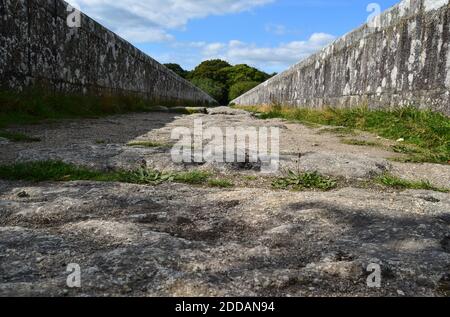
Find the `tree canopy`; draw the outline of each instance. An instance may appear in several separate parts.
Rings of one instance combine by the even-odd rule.
[[[189,71],[184,70],[179,64],[166,64],[164,65],[185,79],[190,81],[195,85],[209,94],[221,104],[227,104],[232,100],[236,98],[265,81],[272,77],[274,74],[270,75],[246,64],[232,65],[225,61],[218,59],[212,60],[204,61],[193,70]]]
[[[170,63],[168,64],[164,64],[164,66],[165,66],[174,72],[178,75],[183,78],[186,78],[189,73],[189,72],[183,69],[179,64]]]

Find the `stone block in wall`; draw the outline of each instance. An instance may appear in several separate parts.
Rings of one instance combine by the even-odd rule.
[[[425,15],[424,21],[425,29],[424,27],[425,47],[424,51],[425,57],[425,66],[422,71],[423,71],[422,76],[426,76],[427,80],[422,82],[430,89],[445,89],[445,85],[448,63],[449,44],[450,12],[450,7],[447,7],[447,10],[443,10],[435,11],[429,14]]]
[[[120,40],[116,35],[115,40],[116,61],[115,65],[115,76],[116,88],[122,90],[127,90],[134,91],[135,87],[134,82],[140,80],[134,72],[137,71],[133,68],[134,64],[134,57],[129,55],[129,48],[130,46],[127,42]]]
[[[55,15],[56,11],[56,1],[54,0],[29,0],[30,6],[33,8],[37,8],[47,10],[51,15]]]
[[[29,53],[27,44],[28,40],[28,30],[27,23],[28,9],[26,0],[1,0],[0,13],[0,78],[1,86],[8,88],[20,88],[24,83],[28,81],[26,78],[29,73],[28,55]]]
[[[63,81],[75,84],[86,85],[89,79],[88,74],[89,63],[88,46],[89,48],[88,36],[82,28],[72,28],[68,27],[66,21],[57,16],[56,21],[57,34],[56,32],[56,62],[60,71],[56,74],[56,78]]]
[[[89,60],[89,68],[87,71],[88,76],[90,85],[97,87],[109,87],[110,83],[109,82],[108,72],[107,68],[104,63],[106,59],[106,45],[100,40],[96,34],[92,33],[87,33],[89,43],[87,53]]]
[[[124,89],[136,91],[145,91],[146,88],[144,84],[145,82],[145,70],[144,63],[140,60],[133,56],[132,57],[128,57],[126,62],[129,66],[130,72],[125,80]],[[134,76],[130,75],[134,73]]]
[[[149,96],[153,96],[154,95],[157,78],[157,72],[155,67],[153,67],[153,64],[149,63],[145,63],[144,68],[144,82],[145,90]],[[154,98],[156,97],[151,97]]]
[[[30,10],[29,20],[30,30],[30,56],[31,72],[32,76],[43,81],[52,80],[60,77],[61,69],[59,68],[57,56],[58,52],[57,45],[57,25],[55,19],[55,15],[44,9],[35,7],[31,7]]]
[[[59,0],[55,0],[55,14],[60,18],[67,21],[67,18],[70,12],[67,10],[70,5],[70,4],[65,1]]]

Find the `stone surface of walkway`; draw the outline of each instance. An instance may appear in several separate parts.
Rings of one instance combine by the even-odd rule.
[[[378,296],[420,295],[437,296],[449,295],[450,265],[450,194],[423,190],[395,190],[362,183],[386,172],[412,180],[427,180],[436,186],[450,187],[450,166],[433,164],[403,164],[389,159],[400,155],[388,149],[394,142],[366,133],[351,137],[381,143],[378,147],[343,145],[341,136],[324,127],[311,127],[282,120],[261,120],[247,112],[218,107],[207,114],[179,115],[167,113],[130,114],[98,119],[74,120],[11,128],[42,140],[35,143],[0,143],[0,164],[28,161],[58,160],[104,170],[136,168],[142,166],[170,171],[175,170],[202,169],[235,181],[236,187],[224,189],[169,183],[154,186],[83,181],[36,183],[0,180],[0,295],[52,295],[215,296]],[[257,169],[241,169],[232,164],[174,164],[170,157],[171,133],[174,127],[192,127],[195,119],[202,119],[204,127],[278,127],[281,131],[281,167],[278,173],[262,177]],[[264,179],[282,175],[288,169],[319,172],[342,180],[343,185],[329,192],[274,190]],[[69,290],[66,285],[68,263],[80,263],[82,275],[82,288]],[[368,288],[368,264],[380,264],[382,269],[381,288]],[[130,142],[158,142],[160,147],[128,146]]]

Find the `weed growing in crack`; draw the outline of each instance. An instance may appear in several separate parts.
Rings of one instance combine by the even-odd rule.
[[[363,146],[368,146],[373,147],[380,146],[380,144],[376,142],[370,141],[361,140],[355,139],[343,139],[345,140],[341,140],[341,143],[348,145]]]
[[[151,141],[132,141],[127,144],[127,146],[134,147],[139,147],[156,148],[166,148],[170,147],[170,145],[163,143]]]
[[[59,161],[42,161],[40,162],[34,162],[18,163],[11,165],[0,165],[0,178],[11,180],[24,180],[40,182],[41,181],[74,181],[81,180],[92,181],[119,182],[139,184],[160,184],[166,182],[171,182],[191,184],[205,184],[209,178],[210,174],[206,172],[196,170],[184,172],[162,172],[145,168],[141,168],[131,171],[119,170],[121,171],[111,171],[105,172],[77,166]]]
[[[325,191],[333,189],[337,187],[337,182],[330,178],[321,175],[317,172],[297,173],[292,171],[288,171],[286,176],[277,179],[273,181],[272,186],[277,189],[288,189],[299,190],[316,189]]]
[[[225,188],[229,188],[234,187],[234,185],[231,181],[223,179],[212,179],[208,181],[208,185],[211,187]]]
[[[334,108],[316,109],[285,107],[275,103],[273,107],[249,107],[252,111],[260,113],[259,117],[263,119],[281,118],[303,123],[307,122],[330,126],[335,126],[344,133],[355,129],[374,133],[382,137],[393,140],[404,139],[406,144],[414,146],[421,150],[420,154],[408,154],[407,162],[425,162],[446,164],[450,163],[450,118],[442,114],[428,110],[419,110],[413,107],[401,107],[394,109],[384,109],[374,110],[366,107],[338,109]],[[247,107],[237,107],[245,110]]]
[[[385,174],[378,177],[375,181],[385,186],[397,189],[416,189],[429,190],[441,192],[445,193],[450,191],[449,189],[441,188],[434,186],[428,181],[412,181],[406,180],[390,174]]]
[[[42,141],[40,139],[35,137],[31,137],[21,133],[15,133],[4,131],[0,131],[0,138],[4,138],[10,141],[15,142],[20,142],[29,143],[34,142],[38,142]]]

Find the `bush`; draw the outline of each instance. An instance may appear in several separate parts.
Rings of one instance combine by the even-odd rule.
[[[230,101],[235,99],[240,96],[259,85],[259,82],[250,81],[246,81],[244,82],[239,82],[230,87],[229,95],[229,99]]]
[[[193,84],[207,93],[217,101],[222,104],[226,104],[228,102],[227,91],[225,85],[221,83],[208,78],[195,78],[191,80]]]
[[[270,78],[272,76],[255,68],[242,64],[233,66],[226,62],[221,60],[211,60],[200,63],[193,71],[188,73],[187,78],[195,85],[209,94],[222,104],[227,104],[232,100]],[[181,73],[182,69],[177,71]]]

